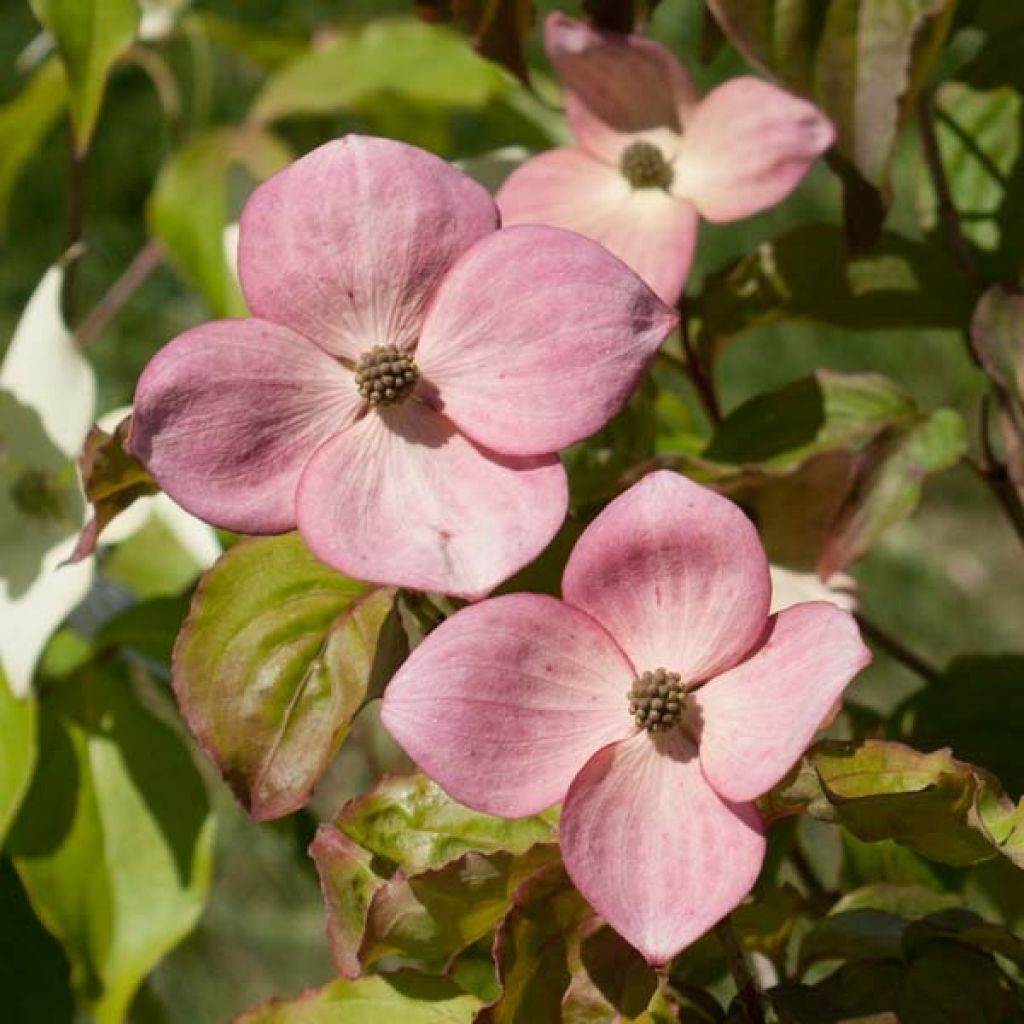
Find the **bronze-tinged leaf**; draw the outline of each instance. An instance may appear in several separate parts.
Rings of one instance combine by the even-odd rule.
[[[69,560],[74,563],[92,554],[103,530],[116,516],[140,498],[159,493],[159,487],[143,465],[127,451],[125,444],[131,425],[131,417],[127,415],[110,435],[97,426],[92,427],[86,439],[79,462],[82,485],[87,499],[93,510],[93,515],[82,531],[77,544]]]
[[[186,720],[247,811],[258,820],[279,817],[303,806],[349,729],[353,717],[380,684],[380,676],[394,668],[400,631],[386,628],[393,613],[394,591],[346,578],[315,559],[297,534],[245,540],[234,546],[202,577],[174,650],[171,679]]]

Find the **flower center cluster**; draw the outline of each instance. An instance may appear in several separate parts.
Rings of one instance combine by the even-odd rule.
[[[411,354],[395,347],[378,345],[363,353],[356,364],[355,372],[356,382],[360,395],[372,405],[392,405],[402,402],[411,394],[419,379],[419,372]]]
[[[61,488],[54,478],[40,469],[25,469],[14,481],[10,488],[9,494],[16,507],[25,515],[35,519],[60,520],[64,514]]]
[[[623,150],[620,159],[620,171],[633,188],[660,188],[666,191],[672,183],[674,176],[673,169],[658,147],[646,141],[638,141],[632,143]]]
[[[685,691],[679,674],[659,668],[654,671],[644,672],[633,684],[628,693],[630,711],[638,725],[650,733],[665,732],[679,723],[685,706]]]

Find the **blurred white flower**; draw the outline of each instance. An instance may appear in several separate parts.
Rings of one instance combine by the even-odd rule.
[[[853,611],[857,608],[856,583],[853,577],[842,573],[836,573],[824,582],[814,573],[797,571],[771,564],[770,569],[772,588],[771,614],[797,604],[810,601],[828,601],[847,611]]]
[[[66,565],[89,514],[77,477],[76,461],[94,418],[96,387],[94,372],[77,348],[60,312],[61,269],[51,268],[40,282],[21,317],[0,368],[0,665],[15,696],[28,694],[35,667],[50,635],[90,589],[95,569],[93,559]],[[103,534],[104,544],[128,538],[153,516],[159,516],[198,566],[211,565],[221,551],[214,532],[179,508],[162,494],[131,508]],[[109,418],[126,414],[122,409]]]

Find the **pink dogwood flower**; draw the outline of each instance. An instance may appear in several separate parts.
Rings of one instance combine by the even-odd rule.
[[[758,876],[766,847],[762,822],[753,801],[784,777],[836,706],[847,683],[870,660],[851,615],[826,601],[796,605],[770,617],[769,568],[756,531],[737,505],[679,475],[663,470],[649,475],[610,504],[585,531],[572,551],[562,579],[563,601],[530,593],[497,597],[460,611],[432,632],[397,673],[383,699],[383,723],[418,765],[454,798],[479,811],[510,817],[531,815],[564,800],[558,834],[565,865],[578,889],[608,923],[656,965],[664,963],[740,903]]]
[[[512,174],[496,196],[506,224],[543,223],[569,228],[601,242],[636,270],[668,304],[677,302],[692,263],[698,229],[698,214],[711,222],[727,222],[749,216],[781,201],[799,184],[812,164],[835,140],[834,126],[815,106],[758,78],[740,77],[720,85],[701,100],[687,71],[670,51],[650,39],[598,31],[561,13],[551,13],[546,22],[545,47],[564,84],[566,112],[577,146],[554,149],[528,161]]]
[[[634,273],[597,243],[551,226],[499,230],[499,213],[489,193],[461,172],[422,150],[390,140],[349,136],[320,147],[258,187],[244,209],[240,227],[239,275],[253,318],[208,322],[175,338],[152,359],[137,384],[130,447],[177,503],[212,524],[249,534],[274,534],[298,528],[311,550],[327,564],[362,579],[478,598],[535,557],[558,531],[567,508],[567,478],[555,452],[600,428],[624,403],[677,318]]]

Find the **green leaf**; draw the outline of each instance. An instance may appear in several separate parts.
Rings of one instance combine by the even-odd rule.
[[[738,938],[744,949],[762,954],[777,962],[783,962],[791,934],[799,916],[804,909],[804,899],[792,885],[786,884],[780,887],[767,888],[756,893],[753,900],[742,904],[733,911],[731,919]]]
[[[101,107],[108,77],[115,62],[134,39],[139,20],[138,0],[30,0],[33,11],[54,37],[58,53],[65,67],[70,93],[71,114],[77,152],[81,154],[87,150]]]
[[[391,653],[379,641],[394,602],[394,592],[349,579],[317,562],[296,533],[281,536],[245,540],[233,546],[201,580],[174,652],[173,684],[186,719],[245,808],[259,820],[282,816],[303,805],[348,731],[352,719],[377,683]]]
[[[962,419],[952,410],[939,410],[926,418],[907,395],[887,378],[874,374],[844,374],[819,370],[813,377],[798,380],[777,391],[758,395],[734,410],[717,429],[702,457],[662,455],[661,461],[715,486],[752,510],[772,562],[797,568],[814,569],[824,580],[864,554],[887,529],[910,514],[920,499],[923,479],[956,463],[966,448]]]
[[[934,112],[940,155],[963,231],[970,242],[985,252],[1001,253],[1008,267],[1016,271],[1024,258],[1024,226],[1020,223],[1019,204],[1012,198],[1019,194],[1019,185],[1014,184],[1023,144],[1021,121],[1024,110],[1024,99],[1016,90],[1006,87],[989,91],[976,91],[960,83],[943,84],[936,94]],[[916,201],[919,221],[926,230],[937,230],[939,223],[938,202],[931,178],[923,165],[919,171]]]
[[[819,560],[819,574],[826,579],[869,551],[888,529],[911,514],[920,501],[924,481],[928,476],[953,467],[967,451],[966,430],[961,415],[952,409],[939,409],[922,423],[887,440],[873,453],[873,461],[847,496],[830,527]]]
[[[832,908],[830,913],[837,914],[853,910],[874,909],[898,916],[909,921],[940,911],[960,906],[963,901],[956,893],[941,892],[922,884],[881,882],[863,886],[843,895]]]
[[[506,852],[521,854],[536,844],[554,842],[553,814],[517,819],[504,819],[474,812],[449,798],[441,788],[423,775],[387,777],[368,793],[353,800],[343,808],[333,825],[351,839],[409,875],[442,867],[469,852],[486,853]]]
[[[952,757],[948,749],[925,754],[899,743],[867,739],[859,743],[824,741],[814,746],[787,779],[758,802],[768,819],[803,809],[818,819],[841,823],[859,839],[869,842],[891,839],[932,860],[963,867],[1001,854],[1024,867],[1024,805],[1016,808],[990,775]]]
[[[31,696],[19,699],[12,694],[2,669],[0,669],[0,735],[3,739],[0,745],[0,850],[4,845],[5,837],[28,789],[35,766],[37,755],[37,709],[35,700]]]
[[[572,500],[574,507],[592,505],[612,497],[621,491],[623,475],[638,463],[654,454],[657,429],[655,410],[656,389],[648,378],[634,393],[626,407],[595,435],[565,451],[562,457],[569,475]]]
[[[312,50],[271,76],[254,103],[250,117],[258,123],[269,123],[284,117],[360,110],[365,103],[385,93],[408,102],[440,107],[479,108],[511,89],[511,80],[497,67],[473,53],[456,33],[443,27],[396,19],[377,21],[349,30],[321,48]]]
[[[801,963],[806,967],[818,960],[883,958],[898,957],[902,952],[902,939],[907,922],[899,916],[880,910],[864,908],[830,914],[816,923],[804,938],[801,947]]]
[[[265,71],[272,71],[302,55],[306,48],[306,41],[300,35],[293,36],[283,30],[278,21],[271,25],[231,20],[203,10],[196,10],[188,13],[183,21],[187,31],[191,30]]]
[[[392,1021],[403,1024],[470,1024],[480,1004],[477,998],[464,992],[452,981],[442,977],[421,975],[410,971],[401,971],[391,974],[364,977],[354,981],[338,979],[321,988],[309,991],[292,1000],[274,1000],[237,1017],[234,1024],[364,1024],[381,1024]]]
[[[0,929],[0,993],[3,993],[4,1018],[12,1022],[68,1022],[75,1020],[75,1001],[70,985],[69,966],[60,945],[43,927],[35,915],[11,862],[5,858],[0,858],[0,903],[3,925]]]
[[[86,498],[92,507],[93,514],[81,534],[70,561],[78,561],[93,554],[104,528],[123,511],[140,498],[158,493],[159,488],[154,479],[140,462],[126,450],[125,444],[131,424],[131,416],[126,416],[111,435],[95,424],[87,435],[79,461],[79,472]]]
[[[72,965],[72,983],[81,1004],[88,1007],[96,1024],[117,1024],[122,1021],[137,987],[155,963],[190,931],[202,911],[211,878],[213,825],[204,786],[180,738],[140,706],[126,677],[90,672],[51,691],[40,707],[39,764],[28,796],[9,838],[9,851],[38,918],[62,944]]]
[[[946,39],[956,6],[955,0],[836,0],[826,5],[814,0],[709,0],[709,6],[728,37],[750,61],[782,78],[788,86],[812,98],[831,117],[838,131],[837,149],[851,175],[855,175],[854,197],[868,186],[875,192],[854,200],[862,217],[876,204],[880,213],[889,202],[889,167],[901,128],[912,108],[912,102]],[[870,224],[863,234],[871,236]]]
[[[339,972],[344,977],[357,978],[364,972],[360,952],[373,896],[386,883],[387,875],[375,869],[373,853],[354,842],[332,825],[320,825],[309,851],[318,871],[327,915],[327,930],[332,956]]]
[[[719,427],[704,454],[704,458],[716,462],[749,467],[768,474],[790,472],[814,455],[844,449],[856,450],[888,428],[914,421],[917,415],[915,404],[894,382],[878,374],[841,374],[823,370],[811,377],[798,380],[777,391],[755,396],[732,412]]]
[[[46,61],[32,76],[18,95],[0,107],[0,231],[5,227],[12,192],[25,165],[35,156],[47,134],[62,112],[67,100],[65,77],[59,61],[55,58]]]
[[[913,241],[886,230],[869,253],[850,255],[839,228],[819,224],[799,227],[761,246],[709,277],[691,306],[701,344],[715,351],[746,330],[763,325],[786,322],[808,322],[860,330],[880,330],[908,327],[919,330],[923,327],[961,329],[975,299],[971,286],[944,248]]]
[[[187,596],[178,595],[145,600],[131,606],[106,621],[97,632],[94,639],[94,648],[98,655],[115,650],[126,650],[169,672],[173,647],[180,627],[188,611],[189,603]]]
[[[503,993],[494,1004],[483,1009],[476,1019],[476,1024],[530,1024],[561,1019],[560,1009],[571,980],[568,961],[568,936],[593,912],[570,883],[562,867],[554,864],[526,881],[515,895],[515,905],[497,930],[493,952]]]
[[[543,867],[558,860],[557,846],[550,844],[532,848],[520,856],[502,852],[485,855],[471,852],[437,870],[424,872],[413,877],[397,872],[373,893],[367,913],[365,930],[359,951],[359,961],[366,966],[391,955],[429,970],[443,971],[455,956],[474,943],[491,934],[510,909],[514,893],[523,882]]]
[[[647,965],[642,956],[610,928],[595,917],[582,925],[573,935],[569,944],[568,958],[570,982],[563,998],[561,1020],[566,1024],[655,1024],[665,1006],[657,974]],[[663,1018],[667,1021],[677,1019],[673,1015]]]
[[[434,970],[443,969],[457,954],[492,931],[509,908],[514,892],[521,882],[557,856],[551,823],[539,818],[508,820],[475,813],[455,803],[428,779],[418,776],[384,778],[371,792],[346,804],[333,824],[320,826],[310,851],[317,866],[328,911],[328,933],[335,962],[343,976],[358,977],[368,965],[390,954]]]
[[[1014,796],[1020,796],[1024,791],[1024,755],[1017,725],[1024,717],[1024,656],[978,656],[955,658],[941,678],[909,699],[896,714],[903,720],[901,733],[912,745],[925,749],[948,743],[957,757],[993,772]]]
[[[151,234],[163,244],[176,267],[188,283],[202,291],[215,316],[243,316],[246,310],[233,266],[229,266],[224,243],[224,230],[229,221],[228,176],[233,166],[241,166],[256,180],[266,179],[291,161],[291,152],[275,135],[261,129],[246,127],[241,129],[216,128],[196,136],[170,157],[162,169],[147,204],[147,221]]]

